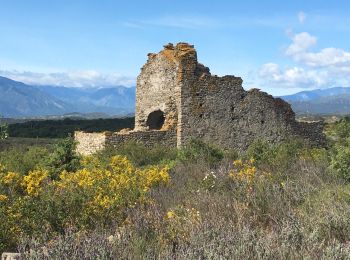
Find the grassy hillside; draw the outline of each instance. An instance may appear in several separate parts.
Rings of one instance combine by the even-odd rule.
[[[31,147],[25,150],[11,149],[0,153],[0,213],[2,217],[0,224],[0,251],[17,249],[28,257],[36,258],[71,259],[279,259],[347,259],[350,254],[350,119],[345,119],[327,126],[326,130],[329,140],[327,149],[306,147],[304,143],[296,140],[273,146],[263,140],[257,140],[242,154],[232,150],[226,151],[198,141],[193,141],[185,148],[176,151],[162,146],[149,149],[134,143],[128,143],[118,149],[108,148],[92,156],[80,157],[74,153],[74,143],[67,138],[52,147]]]

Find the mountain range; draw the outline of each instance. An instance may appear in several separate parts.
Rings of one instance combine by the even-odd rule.
[[[105,88],[78,88],[68,87],[46,86],[32,86],[0,76],[0,115],[4,117],[20,118],[21,117],[32,117],[71,114],[73,113],[86,114],[96,113],[117,116],[123,116],[133,114],[135,106],[135,87],[113,86]]]
[[[44,117],[48,118],[73,117],[81,117],[90,118],[115,116],[116,117],[133,115],[135,108],[135,87],[115,86],[100,88],[83,88],[59,86],[35,86],[29,85],[0,76],[0,116],[11,118],[23,118]],[[322,114],[326,115],[335,114],[350,114],[350,88],[340,87],[312,90],[299,92],[293,95],[279,96],[283,99],[290,103],[294,111],[298,114]]]
[[[293,95],[281,96],[281,98],[290,103],[294,111],[298,114],[312,114],[335,115],[345,115],[350,114],[350,87],[332,87],[334,88],[323,89],[319,89],[299,92]]]

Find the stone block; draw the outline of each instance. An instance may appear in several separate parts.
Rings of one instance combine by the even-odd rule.
[[[3,254],[2,252],[1,260],[18,260],[20,259],[20,255],[21,254],[17,253],[4,252]]]

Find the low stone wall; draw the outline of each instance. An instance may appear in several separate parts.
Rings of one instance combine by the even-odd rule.
[[[126,142],[131,141],[141,143],[147,147],[151,147],[157,145],[162,145],[168,147],[176,147],[176,134],[175,129],[171,129],[166,131],[161,130],[145,131],[131,131],[127,133],[123,134],[117,132],[115,133],[106,133],[106,144],[116,147]]]
[[[84,155],[89,155],[101,150],[107,146],[110,145],[117,147],[121,145],[126,142],[131,141],[141,143],[147,147],[151,147],[157,145],[162,145],[168,147],[176,147],[176,130],[174,129],[164,131],[162,130],[144,131],[140,131],[118,132],[113,133],[111,132],[95,133],[75,132],[75,140],[78,142],[76,150],[79,154]]]
[[[106,144],[106,134],[105,132],[101,133],[87,133],[79,131],[76,131],[74,135],[75,141],[77,141],[77,145],[76,149],[77,153],[81,154],[82,155],[88,155],[93,153],[104,148]]]

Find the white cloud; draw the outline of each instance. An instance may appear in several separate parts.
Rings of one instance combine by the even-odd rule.
[[[306,14],[302,11],[301,10],[298,14],[298,19],[301,24],[303,24],[305,22],[306,18]]]
[[[286,56],[292,58],[292,60],[298,63],[298,65],[292,65],[281,68],[277,63],[266,63],[260,68],[259,77],[263,80],[263,84],[271,87],[290,88],[323,88],[337,86],[350,86],[350,52],[338,48],[330,47],[322,49],[318,51],[312,51],[311,49],[316,47],[317,43],[317,38],[306,32],[302,32],[302,33],[290,35],[292,42],[286,49],[285,52]]]
[[[331,47],[322,49],[318,52],[310,52],[309,49],[317,44],[317,37],[313,36],[306,32],[301,33],[297,34],[292,37],[292,42],[289,46],[286,51],[286,55],[292,57],[296,61],[304,64],[311,67],[329,67],[350,68],[350,52],[337,48]]]
[[[101,73],[93,70],[81,71],[60,72],[52,73],[41,73],[26,71],[8,71],[2,70],[4,71],[0,71],[0,75],[18,81],[33,85],[52,85],[56,86],[79,87],[107,87],[119,85],[130,86],[135,86],[136,82],[134,77],[130,77],[121,75],[114,73]]]
[[[297,55],[293,56],[293,57],[296,61],[304,63],[309,66],[314,67],[324,67],[331,66],[343,68],[350,68],[350,52],[347,52],[341,49],[331,47],[329,48],[325,48],[323,49],[319,52],[303,52]]]
[[[305,53],[305,51],[311,47],[316,45],[317,43],[317,38],[313,36],[306,32],[302,32],[302,33],[297,34],[292,37],[292,44],[290,44],[286,51],[287,56],[298,57],[298,55]]]
[[[297,87],[312,88],[318,87],[319,88],[326,87],[328,83],[328,73],[324,71],[309,70],[299,67],[293,67],[289,68],[281,69],[279,65],[274,63],[267,63],[262,66],[259,72],[259,76],[271,87],[282,87],[293,88]]]

